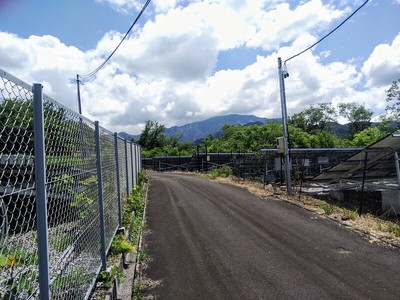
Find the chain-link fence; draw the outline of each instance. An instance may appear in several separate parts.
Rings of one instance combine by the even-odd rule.
[[[121,210],[122,202],[137,183],[140,167],[140,149],[138,145],[130,143],[89,120],[65,107],[49,97],[43,95],[41,85],[36,84],[31,86],[0,70],[0,223],[0,299],[88,299],[99,272],[106,267],[106,255],[116,231],[122,225]]]

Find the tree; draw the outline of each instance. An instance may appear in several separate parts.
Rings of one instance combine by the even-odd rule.
[[[138,142],[141,146],[147,150],[153,149],[158,147],[161,148],[166,145],[166,138],[164,133],[165,129],[165,127],[156,121],[151,120],[147,120],[145,126],[145,127],[142,132],[138,141]]]
[[[365,106],[352,102],[354,103],[341,103],[338,105],[339,111],[339,115],[343,116],[343,117],[347,118],[350,123],[349,126],[349,133],[352,137],[357,133],[362,131],[367,128],[371,126],[371,119],[373,112],[369,109],[365,108]]]
[[[358,133],[354,134],[353,145],[356,147],[364,147],[368,146],[382,138],[384,136],[380,130],[376,127],[369,127]]]
[[[377,127],[382,134],[382,136],[385,136],[394,132],[396,129],[393,123],[394,123],[391,117],[386,114],[379,116],[379,122],[376,127]]]
[[[399,125],[400,121],[400,89],[399,85],[400,83],[400,79],[396,80],[398,81],[393,81],[391,86],[387,91],[386,89],[387,96],[386,100],[389,104],[387,105],[386,110],[389,114],[389,118],[393,121],[397,122]]]
[[[331,103],[320,103],[316,106],[312,105],[307,109],[301,112],[294,114],[289,120],[289,124],[298,128],[308,133],[315,133],[323,131],[330,131],[332,127],[332,124],[336,122],[336,118],[337,114],[335,109],[332,107]]]

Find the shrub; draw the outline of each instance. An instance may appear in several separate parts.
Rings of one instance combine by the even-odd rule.
[[[139,185],[143,185],[144,183],[148,183],[149,181],[149,177],[146,173],[146,172],[142,170],[138,174]]]
[[[323,209],[325,214],[329,215],[333,213],[333,209],[332,205],[331,205],[328,203],[324,203],[319,206]]]
[[[226,178],[233,174],[232,169],[229,167],[225,166],[221,168],[216,168],[211,171],[211,172],[207,177],[211,179],[214,179],[218,177],[222,177]]]
[[[400,236],[400,226],[395,224],[393,224],[390,228],[390,232],[391,232],[397,236]]]
[[[133,190],[131,195],[127,198],[127,202],[128,210],[132,212],[134,211],[136,212],[143,209],[144,205],[142,197],[142,190],[141,186],[137,185]]]
[[[112,287],[114,279],[120,282],[122,282],[125,276],[124,275],[119,269],[118,267],[114,266],[108,271],[101,271],[98,277],[98,281],[103,283],[106,288],[108,288]]]
[[[134,252],[134,247],[132,244],[125,240],[124,236],[121,234],[116,234],[114,238],[111,247],[110,252],[113,254],[117,254]]]

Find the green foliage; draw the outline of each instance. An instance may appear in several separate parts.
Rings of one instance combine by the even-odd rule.
[[[69,273],[66,275],[62,277],[58,277],[51,285],[52,289],[62,288],[62,287],[66,286],[70,286],[71,283],[76,283],[74,284],[81,285],[88,284],[92,279],[92,274],[88,273],[86,273],[84,268],[83,267],[79,267],[75,269],[74,269]]]
[[[28,272],[18,271],[15,276],[12,276],[5,282],[6,290],[4,294],[0,290],[0,296],[5,300],[12,299],[16,299],[15,296],[17,292],[26,291],[28,295],[31,295],[33,291],[34,285],[38,280],[38,274],[35,272]]]
[[[142,186],[144,184],[149,182],[149,177],[144,170],[142,170],[138,173],[138,177],[139,185]]]
[[[333,209],[332,205],[331,205],[328,203],[324,203],[319,206],[323,209],[325,214],[329,215],[333,213]]]
[[[137,253],[138,261],[143,261],[148,257],[148,253],[145,247],[142,247]]]
[[[387,102],[396,102],[387,108],[391,114],[381,118],[381,122],[375,127],[371,127],[372,111],[357,103],[340,103],[337,109],[333,108],[331,103],[321,103],[311,106],[303,111],[294,114],[289,120],[289,148],[309,148],[364,147],[394,131],[392,127],[393,120],[397,120],[400,125],[400,78],[397,82],[393,82],[392,87],[387,91],[388,95]],[[264,148],[276,148],[276,138],[283,136],[282,124],[278,122],[271,122],[261,126],[255,125],[244,126],[240,125],[224,125],[222,129],[223,135],[219,138],[210,135],[205,138],[199,150],[204,152],[207,145],[207,152],[254,152]],[[154,121],[147,121],[145,129],[142,134],[143,139],[148,138],[163,141],[162,143],[142,142],[146,146],[142,153],[144,157],[165,156],[193,155],[196,151],[195,144],[187,142],[179,145],[177,136],[169,139],[165,137],[163,126]],[[345,136],[337,136],[335,132],[338,125],[337,120],[338,115],[344,117],[350,122],[348,126],[349,134]]]
[[[37,265],[38,263],[38,254],[35,252],[28,252],[24,249],[10,249],[6,247],[5,247],[1,250],[0,259],[0,267],[19,267],[29,265]]]
[[[90,191],[93,189],[84,189],[80,192],[76,192],[77,183],[75,178],[66,174],[60,175],[62,176],[55,177],[56,186],[66,192],[71,198],[70,206],[78,209],[80,218],[84,218],[90,214],[90,208],[96,204],[96,196],[91,194]],[[79,184],[89,187],[97,184],[97,176],[91,176],[79,181]]]
[[[2,129],[2,136],[3,136],[8,138],[0,138],[0,147],[3,151],[1,152],[11,154],[20,153],[33,154],[33,103],[32,99],[27,101],[18,99],[5,99],[0,104],[0,126]]]
[[[98,281],[103,283],[106,288],[111,288],[113,284],[113,281],[116,280],[119,282],[122,282],[125,276],[124,275],[119,269],[118,267],[114,266],[108,271],[109,270],[103,271],[101,271],[98,277]]]
[[[386,100],[388,103],[386,110],[388,113],[391,120],[398,123],[399,126],[400,120],[400,79],[396,80],[398,81],[393,81],[389,89],[387,91],[386,89],[387,96]]]
[[[132,296],[132,300],[142,300],[144,299],[142,295],[146,290],[147,289],[145,285],[141,284],[135,284],[133,288]]]
[[[331,130],[330,125],[336,121],[337,114],[335,110],[330,103],[320,103],[315,106],[313,105],[301,112],[294,114],[289,120],[289,124],[300,129],[305,132],[313,134],[322,131],[327,131]]]
[[[126,241],[124,235],[120,234],[116,234],[114,238],[111,246],[110,253],[114,255],[116,254],[129,253],[135,252],[135,248],[134,247],[130,242]]]
[[[396,224],[393,224],[392,226],[391,224],[390,231],[391,232],[397,236],[400,236],[400,226]]]
[[[358,214],[355,210],[351,210],[344,208],[343,211],[344,216],[349,219],[354,220],[357,218]]]
[[[73,240],[73,238],[67,233],[58,233],[60,234],[56,235],[49,236],[49,241],[48,239],[49,246],[56,250],[60,252],[63,252],[68,246],[72,244]]]
[[[362,105],[355,103],[341,103],[338,105],[339,111],[339,115],[340,115],[348,119],[349,123],[349,135],[352,136],[359,132],[363,131],[371,126],[371,118],[373,113],[371,110],[367,109]]]
[[[136,246],[140,230],[142,218],[144,211],[144,207],[145,205],[142,192],[142,187],[139,185],[133,189],[131,194],[126,200],[123,207],[123,223],[126,228],[129,228],[133,222],[131,233],[130,242]],[[133,212],[135,213],[133,217]]]
[[[126,228],[128,228],[131,224],[133,220],[133,214],[134,212],[136,216],[143,211],[144,207],[144,202],[142,194],[142,187],[139,185],[133,189],[131,194],[126,200],[123,207],[123,223]]]
[[[352,144],[356,147],[365,147],[377,141],[383,137],[385,137],[384,136],[380,130],[376,127],[369,127],[360,132],[355,134],[354,137]]]
[[[135,216],[135,217],[131,234],[131,242],[136,245],[138,241],[140,233],[142,222],[143,211],[139,211]]]
[[[223,177],[225,178],[231,176],[233,173],[232,169],[229,167],[225,166],[221,168],[216,168],[212,170],[208,175],[207,173],[207,177],[211,179],[214,179],[218,177]]]
[[[128,197],[127,201],[127,205],[130,211],[135,212],[136,212],[143,209],[144,205],[143,199],[142,196],[142,189],[140,185],[137,185],[132,191],[131,195]]]
[[[178,148],[178,143],[180,136],[176,135],[171,137],[166,137],[164,131],[165,133],[165,127],[156,121],[151,120],[147,120],[144,128],[139,138],[138,143],[146,150],[151,150],[157,148],[162,148],[166,146],[169,146],[173,148]]]
[[[6,246],[1,249],[0,258],[0,267],[3,271],[2,278],[6,280],[2,282],[6,286],[6,290],[0,291],[0,299],[12,299],[15,294],[20,291],[25,291],[29,294],[31,294],[35,283],[37,282],[38,274],[33,267],[31,271],[27,266],[38,266],[38,254],[35,252],[31,253],[26,251],[26,249],[8,247],[10,246]]]
[[[133,220],[133,212],[128,209],[127,205],[124,205],[123,209],[122,218],[123,226],[128,229]]]

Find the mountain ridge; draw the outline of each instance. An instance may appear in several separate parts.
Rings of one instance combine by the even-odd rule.
[[[280,118],[272,119],[260,117],[253,115],[230,114],[226,115],[212,117],[207,119],[186,124],[179,126],[173,126],[169,128],[165,128],[165,135],[168,137],[176,135],[182,135],[179,141],[180,143],[187,142],[194,142],[199,141],[205,138],[209,135],[220,135],[222,131],[223,125],[236,125],[259,124],[264,124],[270,122],[276,121],[280,121]],[[137,141],[141,135],[131,135],[124,132],[119,133],[120,136],[129,140],[133,139]]]

